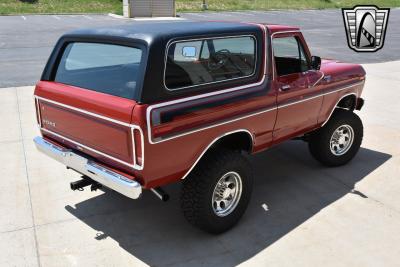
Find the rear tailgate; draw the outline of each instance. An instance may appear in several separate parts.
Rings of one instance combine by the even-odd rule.
[[[53,139],[67,147],[80,151],[93,157],[99,161],[106,163],[118,168],[122,168],[126,170],[141,169],[141,166],[137,164],[137,155],[135,155],[135,136],[143,137],[140,128],[131,124],[131,118],[133,109],[136,104],[134,100],[114,96],[59,83],[53,82],[42,81],[37,84],[35,91],[35,96],[38,113],[38,119],[42,134]]]

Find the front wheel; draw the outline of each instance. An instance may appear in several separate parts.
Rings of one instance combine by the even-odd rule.
[[[338,166],[343,165],[350,161],[355,156],[359,149],[363,138],[363,126],[359,117],[354,113],[350,111],[338,109],[332,116],[328,123],[322,128],[311,134],[309,141],[309,148],[312,156],[323,164],[329,166]]]
[[[216,234],[226,231],[235,225],[243,215],[250,199],[252,188],[252,177],[251,168],[247,158],[237,151],[225,150],[214,152],[206,157],[184,181],[181,199],[181,205],[185,218],[193,225],[205,231]]]

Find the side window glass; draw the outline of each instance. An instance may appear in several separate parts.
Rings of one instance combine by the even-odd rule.
[[[273,47],[275,63],[277,72],[279,76],[286,75],[294,73],[298,73],[306,71],[310,68],[303,48],[301,44],[296,37],[290,37],[273,38]]]
[[[165,70],[165,84],[168,89],[173,90],[215,82],[220,82],[247,77],[254,75],[256,66],[256,42],[254,37],[250,36],[243,36],[239,37],[232,37],[176,42],[169,46],[167,54],[167,60]]]

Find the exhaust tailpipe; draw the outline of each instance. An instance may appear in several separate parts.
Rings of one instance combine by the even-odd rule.
[[[169,196],[162,188],[158,187],[154,188],[149,189],[161,200],[165,202],[169,200]]]

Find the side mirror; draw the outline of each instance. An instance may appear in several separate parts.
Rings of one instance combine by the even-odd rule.
[[[196,56],[196,47],[186,46],[182,48],[182,54],[185,58],[186,57],[192,58]]]
[[[311,59],[311,68],[315,70],[320,70],[321,64],[321,58],[317,56],[312,56]]]

